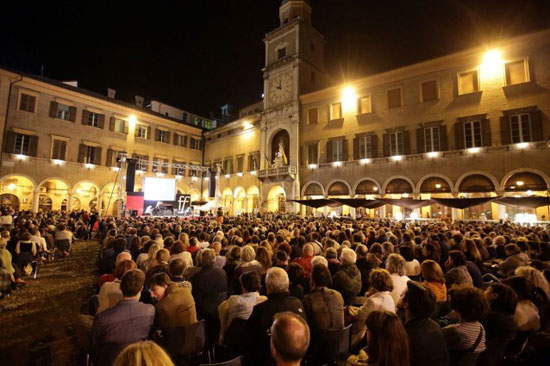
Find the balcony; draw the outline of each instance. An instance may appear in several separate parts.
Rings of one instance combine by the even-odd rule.
[[[260,170],[258,175],[259,179],[282,180],[288,178],[295,179],[297,172],[297,167],[293,165],[289,165],[281,167],[275,168],[271,168]]]

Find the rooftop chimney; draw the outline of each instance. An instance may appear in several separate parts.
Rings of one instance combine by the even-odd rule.
[[[107,94],[109,98],[114,99],[116,98],[116,91],[115,89],[107,88]]]
[[[135,103],[138,107],[143,108],[144,106],[144,97],[137,95],[135,97]]]

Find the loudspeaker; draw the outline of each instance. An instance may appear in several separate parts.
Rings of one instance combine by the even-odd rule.
[[[216,174],[214,170],[210,169],[209,170],[209,198],[214,198],[216,193]]]
[[[127,164],[126,181],[126,192],[134,192],[135,178],[137,159],[133,158],[127,158],[126,160]]]

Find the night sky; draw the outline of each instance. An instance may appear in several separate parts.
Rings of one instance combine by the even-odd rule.
[[[62,80],[78,80],[81,87],[105,94],[107,86],[118,90],[117,98],[129,101],[137,94],[206,115],[227,103],[242,107],[260,100],[262,91],[261,69],[264,65],[263,35],[278,26],[278,8],[281,0],[181,0],[148,2],[103,1],[11,2],[2,14],[2,44],[0,54],[0,64],[20,70]],[[550,0],[422,0],[379,1],[361,0],[313,0],[313,24],[327,39],[327,67],[336,82],[391,69],[499,39],[550,27]]]

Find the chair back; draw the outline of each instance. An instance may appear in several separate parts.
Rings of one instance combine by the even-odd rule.
[[[344,328],[338,329],[320,330],[316,332],[314,340],[315,344],[315,351],[314,358],[323,362],[326,363],[344,358],[349,354],[351,347],[351,329],[352,323]]]
[[[242,364],[242,356],[239,356],[235,358],[228,361],[218,363],[204,364],[199,365],[201,366],[241,366]]]
[[[169,353],[174,356],[190,356],[199,354],[206,351],[206,328],[204,319],[191,325],[182,327],[172,327],[167,329],[164,336],[165,340],[165,345]]]

